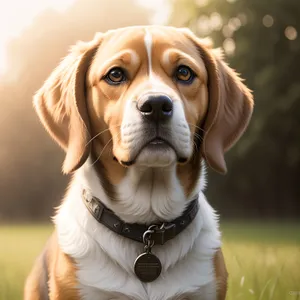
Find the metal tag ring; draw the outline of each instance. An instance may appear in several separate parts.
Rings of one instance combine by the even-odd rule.
[[[148,230],[144,232],[143,237],[143,243],[146,244],[147,244],[147,241],[151,239],[151,235],[155,232],[152,230]]]
[[[154,240],[151,240],[149,238],[145,244],[144,249],[147,251],[151,251],[151,249],[154,245],[155,241],[154,243]]]

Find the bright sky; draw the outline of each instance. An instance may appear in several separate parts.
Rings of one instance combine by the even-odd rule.
[[[76,0],[0,0],[0,75],[6,72],[6,50],[5,48],[9,40],[20,35],[25,28],[30,25],[34,17],[38,15],[42,11],[48,8],[53,8],[59,11],[63,11],[69,7]],[[144,6],[154,10],[154,14],[152,20],[153,23],[160,24],[165,23],[170,10],[166,0],[135,0]]]

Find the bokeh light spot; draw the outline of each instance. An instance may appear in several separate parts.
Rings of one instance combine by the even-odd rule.
[[[291,40],[295,40],[297,37],[297,30],[292,26],[288,26],[287,28],[286,26],[285,32],[284,32],[287,39]]]
[[[212,28],[213,29],[217,31],[221,30],[223,25],[223,21],[221,15],[219,13],[215,12],[210,15],[210,24]]]
[[[231,38],[228,38],[224,40],[223,45],[224,50],[227,55],[229,55],[229,56],[234,54],[236,47],[235,41]]]
[[[199,7],[203,7],[207,5],[208,4],[210,0],[195,0],[195,4]]]
[[[205,36],[211,33],[212,28],[211,30],[210,20],[208,16],[203,15],[199,17],[197,21],[197,29],[200,35]]]
[[[274,24],[274,20],[272,16],[270,15],[265,15],[262,20],[262,22],[264,26],[269,28],[270,27]]]
[[[231,38],[233,34],[234,30],[233,32],[232,28],[227,25],[225,25],[222,30],[223,36],[226,38]]]

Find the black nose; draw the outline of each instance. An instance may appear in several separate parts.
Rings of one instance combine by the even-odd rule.
[[[171,118],[173,113],[173,103],[171,99],[167,96],[165,95],[150,95],[143,97],[138,101],[137,106],[138,109],[144,117],[151,121],[165,121]]]

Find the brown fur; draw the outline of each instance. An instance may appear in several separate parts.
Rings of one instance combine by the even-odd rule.
[[[225,263],[222,251],[220,248],[216,253],[213,260],[214,261],[214,265],[215,273],[217,284],[217,300],[225,300],[227,291],[227,284],[228,274]]]
[[[144,43],[144,29],[139,27],[110,31],[105,34],[98,34],[92,42],[77,45],[51,76],[35,97],[35,105],[40,118],[51,135],[66,151],[66,157],[63,169],[65,173],[72,172],[82,165],[88,156],[91,148],[95,158],[95,165],[106,186],[106,190],[112,192],[107,196],[113,196],[113,186],[118,184],[126,175],[127,168],[113,160],[114,155],[120,162],[132,159],[130,149],[124,148],[120,140],[120,126],[126,101],[135,101],[141,91],[150,87],[146,79],[148,75],[147,62],[147,54]],[[193,189],[200,172],[200,160],[202,155],[213,169],[222,173],[227,172],[223,153],[232,146],[245,130],[251,115],[253,102],[250,92],[235,73],[203,42],[195,37],[190,31],[171,28],[152,28],[153,40],[153,71],[174,94],[178,94],[183,104],[187,121],[196,144],[193,157],[185,165],[178,165],[177,173],[187,197]],[[191,86],[177,85],[171,79],[173,62],[187,63],[194,66],[198,75]],[[126,68],[134,79],[129,86],[125,84],[119,87],[111,86],[101,80],[109,68],[115,64]],[[170,60],[161,62],[162,54],[167,51]],[[139,57],[134,60],[131,55],[132,48]],[[94,140],[90,139],[98,134]]]
[[[91,118],[93,136],[109,128],[110,130],[104,133],[93,143],[94,153],[101,153],[101,164],[96,165],[98,172],[102,172],[102,177],[106,176],[109,182],[116,185],[126,176],[127,168],[112,160],[113,154],[117,157],[119,161],[126,160],[130,157],[129,149],[124,149],[120,143],[120,135],[119,126],[122,121],[124,106],[127,101],[132,101],[136,100],[140,92],[150,87],[147,83],[148,70],[147,55],[144,42],[144,35],[145,33],[143,29],[128,29],[128,31],[118,35],[111,34],[105,38],[95,58],[93,65],[89,71],[89,81],[92,82],[92,86],[88,93],[88,107]],[[196,132],[198,123],[204,118],[207,107],[206,74],[205,67],[194,46],[183,34],[173,29],[169,31],[153,31],[153,57],[161,58],[161,54],[166,50],[170,50],[170,62],[165,64],[162,69],[161,62],[157,59],[153,59],[153,72],[160,76],[165,85],[172,89],[174,94],[179,93],[184,105],[187,120],[190,125],[190,129],[192,133]],[[104,62],[114,56],[121,49],[134,49],[139,56],[138,62],[131,62],[127,59],[126,68],[132,71],[136,76],[135,80],[131,83],[128,89],[126,85],[117,88],[108,86],[107,84],[99,80],[108,69],[107,64],[99,68]],[[185,52],[194,58],[193,63],[198,70],[199,77],[190,87],[180,86],[176,86],[170,77],[173,71],[172,60],[187,59],[182,57]],[[195,168],[195,163],[200,166],[200,157],[195,158],[185,165],[178,165],[178,173],[179,179],[183,186],[187,197],[195,186],[200,170],[200,168]],[[178,37],[178,33],[182,41],[173,50],[172,38]],[[105,42],[109,43],[113,39],[114,45],[110,47],[109,54],[105,46]],[[132,36],[134,30],[135,39],[128,39],[128,36]],[[124,53],[120,57],[124,59]],[[118,64],[120,64],[119,58],[117,58]],[[104,151],[101,150],[107,145]],[[113,146],[112,152],[110,144]],[[112,61],[109,65],[113,65]]]
[[[71,258],[63,253],[58,246],[56,232],[54,232],[48,242],[42,255],[37,259],[31,272],[27,279],[25,286],[24,300],[80,300],[78,288],[76,288],[77,284],[76,275],[76,266]],[[227,281],[228,275],[222,251],[220,248],[216,253],[213,259],[216,279],[217,281],[217,300],[225,300],[227,289]],[[44,272],[46,271],[48,274],[48,282],[43,281],[45,280]],[[47,269],[45,270],[45,266],[43,262],[43,255],[45,255]],[[48,290],[51,293],[48,295]]]
[[[114,187],[126,176],[128,168],[118,162],[131,160],[134,154],[122,144],[120,137],[120,126],[122,122],[124,107],[128,101],[137,101],[141,92],[151,89],[151,84],[147,79],[149,75],[147,53],[144,42],[145,31],[143,27],[137,27],[109,31],[104,34],[98,34],[92,42],[77,44],[54,72],[35,96],[35,106],[42,123],[50,134],[67,153],[62,170],[67,174],[78,169],[90,155],[106,193],[111,200],[117,199]],[[244,131],[251,116],[253,104],[252,95],[240,79],[205,42],[197,38],[189,31],[166,27],[150,27],[153,38],[152,57],[152,67],[155,74],[170,92],[170,96],[174,95],[182,101],[186,119],[189,124],[194,146],[194,153],[186,163],[177,165],[177,175],[187,197],[191,194],[202,170],[200,164],[202,157],[215,170],[222,173],[227,171],[223,153],[234,144]],[[47,252],[50,296],[50,300],[79,299],[76,283],[75,273],[76,269],[72,260],[60,251],[55,234],[51,239]],[[42,296],[43,285],[39,280],[44,271],[43,260],[39,259],[27,281],[25,296],[25,300],[45,300]],[[219,300],[225,300],[227,273],[221,249],[214,258]],[[102,78],[112,66],[125,67],[133,81],[117,86],[109,86]],[[187,86],[178,84],[173,80],[174,65],[187,64],[192,66],[197,75],[192,84]],[[118,161],[112,160],[115,156]]]
[[[241,136],[245,130],[250,120],[253,109],[253,97],[250,91],[242,82],[236,72],[229,67],[223,62],[222,57],[203,45],[200,39],[199,39],[188,31],[185,31],[187,35],[196,45],[201,56],[205,63],[208,74],[208,84],[209,106],[208,111],[203,128],[205,132],[203,141],[201,151],[209,166],[213,169],[220,173],[226,173],[227,170],[224,155],[225,151],[229,150]]]
[[[90,148],[88,142],[90,139],[90,129],[89,118],[87,113],[85,97],[85,75],[97,48],[101,40],[98,35],[93,42],[84,44],[79,44],[73,48],[71,52],[51,75],[42,88],[37,93],[34,98],[34,104],[39,117],[46,129],[55,141],[67,152],[63,166],[64,173],[69,173],[79,168],[86,160],[89,154]]]
[[[77,289],[76,268],[72,259],[67,255],[62,252],[58,245],[56,232],[54,232],[48,242],[44,252],[37,260],[25,284],[24,299],[25,300],[80,300],[79,293]],[[48,282],[45,282],[45,276],[43,276],[44,271],[48,273]],[[45,255],[46,267],[43,261],[43,255]]]

